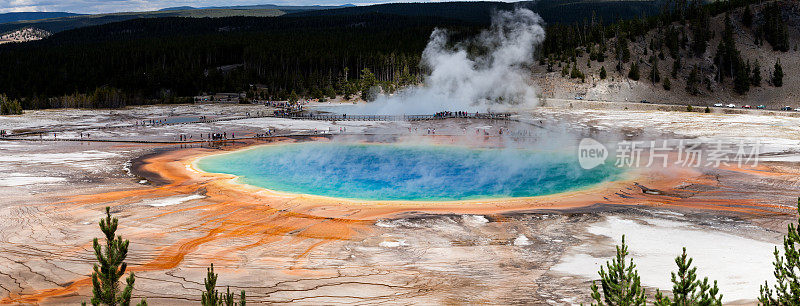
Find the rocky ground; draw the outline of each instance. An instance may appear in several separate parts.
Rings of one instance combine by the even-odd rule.
[[[412,135],[423,140],[428,128],[436,128],[441,136],[487,131],[493,135],[504,126],[507,142],[519,142],[534,134],[535,143],[552,142],[551,137],[597,135],[604,139],[625,138],[760,139],[769,145],[772,161],[759,171],[703,169],[704,184],[675,185],[671,192],[691,195],[678,200],[657,201],[632,187],[621,191],[620,201],[602,201],[582,208],[546,209],[534,208],[499,212],[438,211],[410,210],[388,214],[361,209],[318,206],[300,209],[303,198],[263,197],[256,191],[225,199],[225,189],[208,182],[162,185],[177,178],[158,176],[139,166],[145,156],[182,149],[214,151],[208,144],[144,144],[82,141],[52,141],[29,135],[30,140],[0,141],[0,217],[0,303],[78,303],[91,294],[87,278],[92,268],[91,238],[101,235],[96,225],[104,206],[112,206],[121,223],[119,233],[132,242],[128,261],[137,275],[135,297],[146,297],[152,305],[198,303],[206,267],[213,262],[220,276],[219,283],[232,291],[247,290],[249,302],[317,304],[344,303],[517,303],[558,304],[588,302],[590,285],[600,264],[613,255],[613,246],[625,233],[646,287],[667,289],[673,259],[684,245],[696,260],[700,275],[717,279],[728,303],[753,303],[759,284],[770,278],[772,246],[779,244],[787,223],[794,220],[793,208],[800,187],[796,155],[798,118],[780,115],[687,113],[678,111],[541,108],[522,114],[513,121],[437,121],[410,123],[293,121],[271,118],[252,118],[219,122],[111,129],[99,127],[173,116],[238,116],[266,111],[263,106],[145,106],[116,111],[34,111],[21,116],[0,117],[0,127],[16,132],[80,126],[81,131],[57,132],[57,139],[80,139],[82,133],[90,133],[92,139],[138,139],[172,141],[175,135],[224,132],[246,135],[264,133],[268,128],[286,134],[337,132],[345,126],[350,137],[363,133],[387,136],[384,141]],[[726,202],[703,210],[703,203]]]

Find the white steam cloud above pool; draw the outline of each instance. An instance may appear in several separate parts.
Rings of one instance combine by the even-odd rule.
[[[538,102],[535,88],[530,82],[529,66],[533,62],[535,49],[545,39],[545,33],[540,16],[527,9],[519,8],[513,11],[498,11],[493,15],[491,26],[472,40],[451,44],[449,32],[440,28],[434,30],[422,55],[422,65],[429,70],[430,74],[426,76],[423,85],[408,87],[393,95],[380,95],[376,101],[356,107],[348,108],[345,112],[353,114],[427,114],[443,111],[468,111],[473,112],[502,111],[514,106],[535,106]],[[477,55],[472,55],[466,50],[470,45],[484,51]]]

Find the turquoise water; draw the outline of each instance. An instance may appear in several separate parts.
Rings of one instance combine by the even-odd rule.
[[[613,179],[622,171],[614,166],[601,166],[587,171],[580,167],[574,154],[515,149],[478,149],[449,146],[378,144],[352,144],[308,142],[304,143],[258,147],[252,149],[202,158],[197,163],[199,168],[207,172],[232,174],[239,177],[240,182],[277,191],[353,199],[372,200],[422,200],[439,201],[511,197],[526,197],[550,194],[577,189]]]

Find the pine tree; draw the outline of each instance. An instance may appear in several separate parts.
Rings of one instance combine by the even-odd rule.
[[[208,268],[206,277],[204,280],[205,291],[201,294],[201,305],[206,306],[246,306],[245,293],[244,289],[240,293],[239,303],[236,303],[235,298],[235,294],[230,291],[229,285],[224,293],[219,293],[216,289],[216,285],[218,276],[214,271],[213,262],[210,268]]]
[[[716,280],[710,285],[707,277],[701,281],[697,279],[696,267],[691,267],[692,259],[687,256],[685,246],[681,255],[675,258],[675,262],[678,267],[678,272],[671,272],[671,280],[673,284],[672,292],[673,296],[672,300],[664,296],[658,291],[656,295],[656,305],[721,305],[721,300],[722,296],[719,292]]]
[[[638,65],[635,60],[631,65],[628,75],[628,79],[629,78],[635,81],[638,81],[640,77],[640,73],[639,70]]]
[[[236,306],[234,302],[234,294],[230,292],[230,287],[228,286],[226,290],[226,293],[223,294],[222,299],[224,305],[227,306]]]
[[[668,91],[671,90],[671,82],[669,77],[666,77],[663,82],[662,85],[664,89]]]
[[[299,99],[299,97],[296,91],[293,90],[289,96],[288,101],[288,103],[292,104],[297,103],[297,102]]]
[[[692,95],[696,95],[700,93],[697,86],[699,82],[699,75],[698,68],[699,67],[695,66],[690,73],[688,79],[687,77],[686,86],[686,91]]]
[[[782,87],[783,83],[783,73],[782,68],[780,64],[780,60],[778,59],[775,64],[772,78],[772,82],[773,86],[778,87]]]
[[[10,99],[4,94],[0,94],[0,115],[18,115],[23,113],[22,107],[19,101]]]
[[[708,44],[709,37],[709,33],[710,17],[708,11],[705,7],[699,9],[699,14],[692,21],[691,25],[693,34],[692,40],[692,50],[697,57],[702,56],[706,51]]]
[[[570,73],[570,78],[579,78],[583,80],[585,79],[585,75],[578,69],[577,70],[577,65],[573,65],[572,69]]]
[[[604,67],[605,66],[602,66],[600,71],[599,75],[601,79],[606,79],[607,75],[607,73]]]
[[[800,276],[797,272],[800,268],[800,232],[795,224],[790,223],[787,227],[788,231],[786,236],[784,236],[783,251],[783,255],[775,246],[774,255],[775,261],[773,262],[774,268],[774,275],[776,279],[774,290],[769,288],[769,284],[765,281],[764,285],[760,289],[760,293],[759,302],[766,306],[779,305],[800,305]],[[799,197],[797,207],[800,213],[800,199]]]
[[[742,95],[748,92],[750,87],[751,80],[750,79],[750,64],[742,64],[741,60],[735,69],[736,73],[734,77],[734,89],[738,94]]]
[[[629,254],[627,245],[625,243],[625,238],[623,235],[622,240],[622,245],[616,247],[616,256],[613,260],[606,263],[607,270],[606,272],[602,266],[599,272],[603,294],[600,293],[596,282],[593,282],[591,287],[592,293],[592,297],[595,302],[591,305],[646,305],[646,299],[645,292],[641,285],[638,273],[632,259],[626,265],[626,258]]]
[[[671,75],[673,78],[677,78],[681,65],[680,56],[673,61],[672,72],[671,70]]]
[[[746,27],[750,28],[752,24],[753,19],[753,15],[749,5],[746,5],[742,15],[742,22]]]
[[[765,36],[765,39],[772,45],[773,50],[785,52],[789,51],[788,31],[786,23],[783,18],[782,9],[778,3],[773,2],[772,4],[768,4],[763,11],[764,18],[764,23],[761,30]]]
[[[326,96],[330,99],[335,99],[337,95],[336,96],[336,92],[333,87],[333,86],[330,85],[325,88],[325,96]]]
[[[717,67],[717,81],[721,83],[724,81],[724,77],[730,77],[734,78],[734,88],[738,94],[744,94],[749,88],[749,78],[750,70],[748,67],[745,72],[745,67],[744,63],[736,46],[734,35],[734,28],[730,17],[726,12],[723,33],[715,54],[714,61]]]
[[[202,293],[201,298],[201,305],[206,306],[216,306],[221,305],[220,295],[216,289],[216,283],[218,275],[214,273],[213,262],[210,267],[207,271],[207,276],[204,280],[205,292]]]
[[[653,84],[660,82],[660,73],[658,67],[658,61],[657,57],[653,56],[651,59],[652,66],[650,71],[649,78]]]
[[[755,87],[760,87],[762,79],[761,77],[760,66],[759,62],[757,60],[753,63],[751,78],[750,76],[751,85]]]
[[[361,72],[361,82],[360,84],[361,98],[366,101],[371,101],[377,98],[377,94],[374,89],[378,82],[376,77],[374,73],[373,74],[369,68],[364,68]]]
[[[125,286],[120,293],[120,285],[119,280],[126,271],[127,265],[124,261],[127,255],[129,241],[123,239],[115,234],[118,226],[118,219],[111,216],[110,207],[106,207],[106,218],[100,220],[99,225],[106,238],[105,249],[103,249],[96,237],[93,241],[93,246],[98,263],[93,266],[92,280],[93,288],[93,297],[91,300],[92,305],[107,305],[111,306],[120,305],[126,306],[130,304],[133,287],[135,280],[135,276],[132,271],[127,278]],[[138,305],[147,305],[146,301],[142,300]]]

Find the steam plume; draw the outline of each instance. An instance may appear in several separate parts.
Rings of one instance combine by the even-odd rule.
[[[545,34],[540,16],[527,9],[519,8],[513,11],[500,11],[493,14],[491,26],[476,37],[471,44],[485,51],[473,57],[468,56],[467,43],[459,43],[452,47],[448,47],[449,36],[446,30],[434,29],[422,56],[422,64],[430,70],[430,75],[426,76],[424,85],[407,88],[392,96],[381,96],[374,102],[360,108],[355,112],[389,114],[427,114],[447,110],[479,111],[500,110],[516,105],[536,106],[537,102],[536,92],[529,82],[529,74],[525,68],[532,63],[534,49],[544,40]]]

